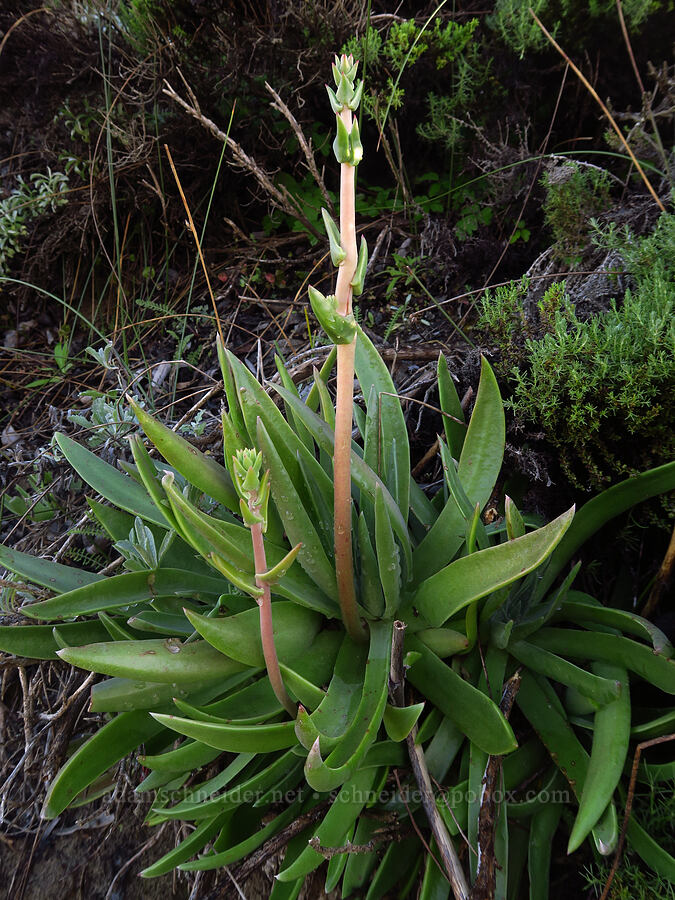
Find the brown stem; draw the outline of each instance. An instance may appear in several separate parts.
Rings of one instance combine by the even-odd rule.
[[[353,411],[354,364],[356,337],[351,344],[337,345],[337,386],[334,459],[334,537],[335,559],[338,594],[343,622],[353,640],[361,642],[367,637],[358,613],[354,584],[351,524],[351,442]],[[343,162],[341,167],[340,202],[340,227],[341,245],[346,255],[338,270],[336,289],[337,310],[342,316],[350,315],[352,308],[352,282],[357,264],[357,250],[355,220],[355,167]],[[349,131],[352,125],[352,113],[348,108],[339,113]]]
[[[260,630],[263,653],[270,682],[276,697],[292,718],[296,718],[296,708],[286,691],[280,671],[274,639],[270,587],[268,583],[256,578],[256,585],[263,590],[262,596],[258,598],[260,617]],[[255,569],[256,573],[263,573],[267,571],[266,557],[261,523],[256,523],[250,527],[254,557]]]

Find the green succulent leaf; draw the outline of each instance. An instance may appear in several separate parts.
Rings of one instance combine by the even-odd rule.
[[[196,630],[204,639],[221,653],[248,666],[261,667],[265,665],[260,635],[259,609],[255,608],[227,617],[208,617],[185,609],[185,614]],[[310,651],[312,643],[318,632],[321,624],[321,617],[311,610],[286,601],[272,602],[272,614],[275,644],[279,660],[290,665],[300,655]]]
[[[73,665],[102,674],[162,683],[200,684],[226,678],[245,669],[244,665],[221,654],[205,641],[198,641],[188,644],[172,638],[164,640],[115,641],[68,648],[58,651],[58,657]]]
[[[369,398],[368,414],[374,416],[379,424],[379,465],[378,472],[383,478],[389,491],[396,501],[403,519],[407,521],[410,502],[410,458],[408,433],[400,402],[390,374],[380,355],[364,331],[358,326],[355,356],[355,369],[364,397]],[[389,455],[395,447],[396,458],[395,465]],[[395,483],[390,477],[395,472]]]
[[[311,307],[320,325],[330,340],[336,344],[351,344],[356,334],[357,327],[353,314],[343,315],[337,310],[337,301],[335,295],[324,296],[321,292],[310,285],[308,291]]]
[[[475,405],[463,444],[458,469],[459,480],[473,508],[477,502],[482,510],[489,499],[501,469],[505,443],[505,422],[503,406],[495,376],[487,361],[483,357],[481,367],[481,376]],[[465,526],[464,519],[455,504],[447,503],[424,539],[416,549],[414,556],[415,571],[417,580],[432,573],[437,572],[452,559],[463,542]]]
[[[379,484],[383,491],[383,495],[394,531],[402,546],[408,568],[412,565],[412,556],[410,540],[405,520],[396,502],[381,480],[359,455],[352,451],[351,462],[352,480],[359,489],[366,492],[374,504],[376,488]],[[275,390],[293,407],[310,431],[320,448],[332,456],[334,449],[334,431],[306,405],[289,393],[280,385],[274,385]],[[357,353],[359,343],[357,340]]]
[[[544,628],[529,638],[530,643],[552,652],[577,659],[614,663],[625,667],[667,693],[675,695],[675,661],[656,654],[651,649],[628,638],[612,634],[590,631],[549,628]]]
[[[414,636],[406,635],[405,648],[420,654],[407,673],[408,680],[432,703],[465,734],[468,739],[487,754],[498,755],[509,753],[516,748],[517,743],[511,727],[495,703],[484,693],[465,680],[436,656],[433,652]]]
[[[43,601],[24,606],[21,611],[32,618],[45,620],[67,618],[124,607],[160,597],[182,596],[187,597],[203,595],[211,597],[222,595],[224,584],[222,578],[204,576],[181,570],[160,568],[152,571],[134,572],[113,576]]]
[[[194,684],[183,685],[173,682],[171,684],[145,681],[133,678],[113,677],[92,685],[90,709],[93,712],[119,712],[135,710],[147,710],[170,705],[174,698],[187,698],[194,689]]]
[[[359,250],[357,263],[354,275],[350,284],[352,288],[353,296],[358,297],[363,293],[368,259],[368,251],[366,239],[362,235]]]
[[[233,725],[205,722],[159,713],[151,713],[154,719],[163,726],[178,733],[192,738],[219,750],[238,753],[242,752],[265,753],[289,748],[297,744],[293,722],[278,724],[248,725]]]
[[[346,252],[341,245],[341,238],[339,229],[325,208],[321,208],[321,212],[325,228],[329,241],[331,258],[333,265],[337,267],[343,262],[346,257]]]
[[[166,518],[156,507],[142,485],[120,472],[112,466],[104,462],[97,456],[64,434],[56,433],[55,438],[63,454],[84,481],[100,494],[116,506],[145,520],[166,527]]]
[[[204,821],[191,832],[188,837],[181,841],[178,845],[140,873],[141,877],[146,878],[158,877],[168,873],[203,849],[221,830],[229,817],[233,816],[233,810],[215,816]]]
[[[151,416],[136,403],[129,395],[127,399],[146,434],[167,462],[185,477],[187,481],[232,511],[238,511],[238,498],[229,472],[211,457],[203,453],[184,438]]]
[[[314,835],[322,847],[340,846],[368,800],[370,792],[379,774],[377,768],[368,768],[357,771],[348,782],[343,785],[337,797],[333,802]],[[291,864],[286,866],[276,877],[282,882],[293,882],[318,868],[324,860],[324,856],[311,847],[307,847]]]
[[[91,737],[75,751],[58,773],[48,789],[42,813],[45,819],[54,819],[59,815],[87,788],[101,775],[142,744],[161,733],[164,727],[142,711],[122,712],[103,726]]]
[[[560,572],[584,543],[607,522],[644,500],[675,489],[675,461],[632,477],[602,492],[580,508],[575,517],[573,525],[552,556],[539,589],[539,594],[543,596]]]
[[[654,653],[669,659],[673,657],[673,647],[667,637],[658,627],[648,620],[632,612],[605,607],[587,595],[577,591],[569,591],[559,608],[558,618],[563,621],[572,622],[590,627],[595,623],[618,629],[624,632],[641,638],[652,644]]]
[[[6,625],[0,627],[0,650],[21,657],[44,660],[57,659],[57,652],[60,647],[54,636],[53,625]],[[82,622],[66,623],[60,626],[60,632],[69,646],[85,644],[105,640],[109,634],[101,621],[84,621]]]
[[[37,557],[0,544],[0,565],[33,583],[60,593],[65,593],[96,582],[103,580],[104,576]]]
[[[323,548],[320,538],[266,429],[261,420],[258,422],[258,438],[265,462],[265,466],[269,469],[274,501],[279,512],[289,539],[293,544],[302,543],[297,559],[300,565],[328,597],[337,600],[337,590],[334,567],[328,559]]]
[[[353,721],[341,737],[324,762],[321,758],[320,737],[316,738],[305,764],[305,776],[310,786],[319,791],[331,791],[349,779],[364,757],[371,744],[375,741],[385,708],[388,691],[390,655],[393,624],[389,622],[370,622],[370,644],[361,699]]]
[[[399,558],[399,552],[384,501],[382,491],[379,487],[376,491],[375,508],[375,529],[376,549],[380,581],[385,599],[385,617],[390,618],[394,616],[398,607],[400,595],[401,573]]]
[[[388,737],[395,742],[399,742],[405,740],[408,736],[417,722],[425,706],[424,701],[411,706],[403,707],[396,707],[389,704],[385,707],[383,720]]]
[[[450,374],[446,358],[440,353],[437,365],[437,372],[439,392],[439,400],[443,416],[443,422],[446,439],[452,457],[459,459],[467,431],[464,412],[453,379]]]
[[[438,626],[471,603],[517,580],[536,568],[549,556],[570,525],[574,514],[574,507],[548,524],[518,539],[480,551],[455,561],[439,572],[422,582],[414,596],[413,604],[431,625]]]

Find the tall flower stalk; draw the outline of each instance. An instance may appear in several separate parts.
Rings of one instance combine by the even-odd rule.
[[[352,297],[362,292],[367,260],[367,245],[362,237],[360,250],[357,249],[355,217],[355,173],[363,154],[357,121],[353,115],[361,99],[364,82],[354,83],[358,63],[350,56],[336,57],[333,67],[335,90],[327,86],[328,96],[336,118],[336,137],[332,148],[341,167],[340,194],[340,222],[339,229],[324,209],[322,213],[329,241],[332,262],[338,270],[335,294],[326,297],[314,288],[309,289],[310,302],[318,320],[328,335],[337,344],[337,385],[334,458],[334,542],[337,585],[342,618],[346,629],[354,640],[363,641],[367,635],[358,613],[354,582],[351,519],[351,442],[353,415],[353,392],[356,343],[356,324],[352,310]]]

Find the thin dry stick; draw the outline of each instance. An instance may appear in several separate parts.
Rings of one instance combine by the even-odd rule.
[[[328,211],[333,215],[334,211],[332,200],[327,190],[324,180],[318,170],[311,146],[311,140],[307,142],[301,127],[288,107],[270,84],[265,81],[265,87],[274,100],[271,106],[283,114],[289,123],[298,140],[299,145],[304,155],[308,168],[318,187],[327,206]]]
[[[530,12],[537,24],[549,41],[565,60],[576,74],[604,112],[610,124],[622,143],[650,193],[661,211],[665,213],[665,208],[646,175],[640,163],[624,137],[614,118],[593,87],[580,70],[573,62],[548,31],[531,8]]]
[[[299,219],[311,233],[318,236],[316,229],[306,218],[290,193],[285,187],[277,188],[271,179],[234,139],[224,132],[210,119],[202,113],[191,90],[183,79],[192,101],[192,105],[181,98],[166,79],[163,93],[177,103],[231,150],[236,164],[253,175],[261,186],[284,212]]]
[[[479,812],[478,831],[478,861],[476,877],[471,894],[472,900],[486,900],[494,896],[496,877],[495,836],[497,809],[495,793],[499,788],[503,757],[490,755],[488,759],[482,780],[483,790]],[[506,683],[500,704],[500,709],[508,721],[521,681],[521,674],[517,671]]]
[[[406,740],[413,773],[421,793],[421,801],[439,851],[443,865],[442,868],[451,884],[456,900],[469,900],[469,890],[466,878],[450,836],[436,806],[430,779],[422,747],[416,744],[417,729],[415,725]],[[396,620],[393,631],[390,675],[391,681],[391,694],[394,705],[405,706],[404,684],[403,645],[406,624]]]
[[[650,747],[675,740],[675,734],[669,734],[637,744],[634,756],[626,803],[626,806],[616,853],[600,900],[607,900],[611,886],[619,865],[624,844],[633,801],[639,766],[640,759],[642,752]]]
[[[652,108],[651,102],[644,87],[637,65],[628,33],[623,13],[621,0],[617,0],[617,9],[622,33],[627,49],[633,70],[640,90],[643,107],[643,112],[646,112],[652,126],[655,141],[657,145],[662,162],[666,171],[668,170],[668,161],[660,136]]]
[[[185,209],[188,220],[188,226],[194,238],[214,311],[218,332],[221,340],[224,345],[224,337],[215,299],[208,274],[199,239],[185,195],[176,169],[168,145],[164,144],[164,148]]]
[[[649,597],[641,613],[642,617],[649,618],[657,607],[660,601],[665,594],[673,574],[675,567],[675,526],[674,526],[666,553],[652,586]]]

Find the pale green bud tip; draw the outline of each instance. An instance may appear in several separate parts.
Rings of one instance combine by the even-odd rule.
[[[244,449],[238,450],[235,456],[235,464],[238,464],[244,471],[253,468],[258,473],[262,465],[262,453],[255,450],[255,449],[246,448]]]

